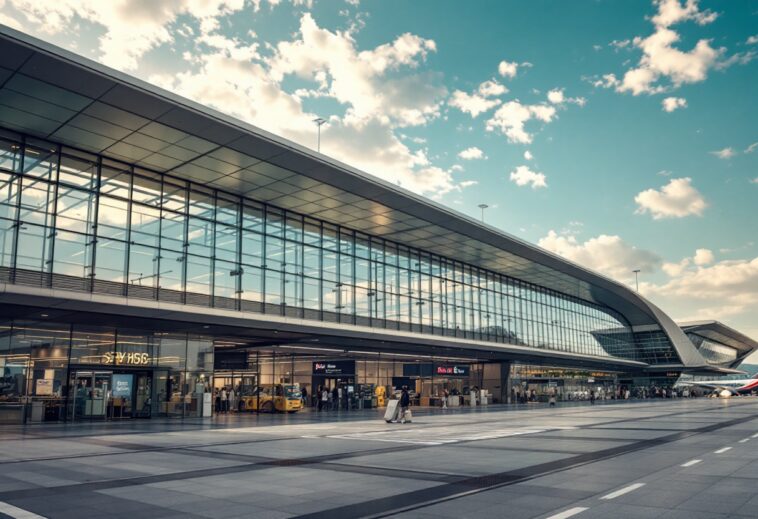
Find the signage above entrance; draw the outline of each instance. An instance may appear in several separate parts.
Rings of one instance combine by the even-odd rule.
[[[150,362],[150,358],[148,353],[130,352],[119,352],[115,353],[109,352],[102,355],[102,364],[115,365],[142,366],[147,366]]]
[[[313,363],[313,375],[355,375],[355,361],[319,361]]]
[[[470,371],[470,367],[466,365],[438,365],[435,370],[435,374],[438,375],[452,377],[465,377],[469,376]]]

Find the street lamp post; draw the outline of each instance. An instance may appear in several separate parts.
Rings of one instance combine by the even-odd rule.
[[[317,151],[320,152],[320,140],[321,126],[327,122],[327,120],[320,117],[317,118],[312,121],[317,125],[318,136],[317,139]]]
[[[638,274],[640,273],[640,269],[636,269],[632,271],[635,273],[636,290],[639,294],[639,289]]]
[[[489,207],[487,204],[479,204],[478,206],[481,210],[481,220],[483,224],[484,222],[484,210]]]

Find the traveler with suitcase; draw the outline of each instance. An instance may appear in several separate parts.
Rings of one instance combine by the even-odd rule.
[[[399,403],[400,409],[400,422],[405,423],[406,421],[411,422],[411,417],[409,408],[410,406],[410,397],[407,386],[403,386],[401,394]]]

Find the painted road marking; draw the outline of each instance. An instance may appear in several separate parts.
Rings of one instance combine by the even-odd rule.
[[[699,459],[696,459],[689,461],[681,465],[681,467],[689,467],[701,462],[703,460]]]
[[[47,519],[44,517],[14,506],[8,503],[0,502],[0,513],[7,515],[16,519]]]
[[[587,510],[587,507],[575,507],[564,511],[558,514],[549,517],[546,519],[565,519],[571,517]]]
[[[751,436],[753,438],[758,438],[758,433],[756,433]]]
[[[745,438],[741,440],[740,439],[738,443],[745,443],[751,439],[749,438]]]
[[[719,454],[726,452],[732,449],[732,447],[724,447],[720,449],[713,452]]]
[[[636,483],[623,488],[608,494],[600,498],[600,499],[604,500],[608,500],[613,499],[633,491],[645,485],[645,483]]]

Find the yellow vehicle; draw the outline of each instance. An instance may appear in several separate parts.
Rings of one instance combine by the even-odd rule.
[[[277,384],[273,386],[258,386],[248,395],[242,395],[240,398],[240,411],[255,411],[271,413],[276,412],[284,412],[293,413],[298,411],[303,408],[301,391],[298,385],[287,385]]]

